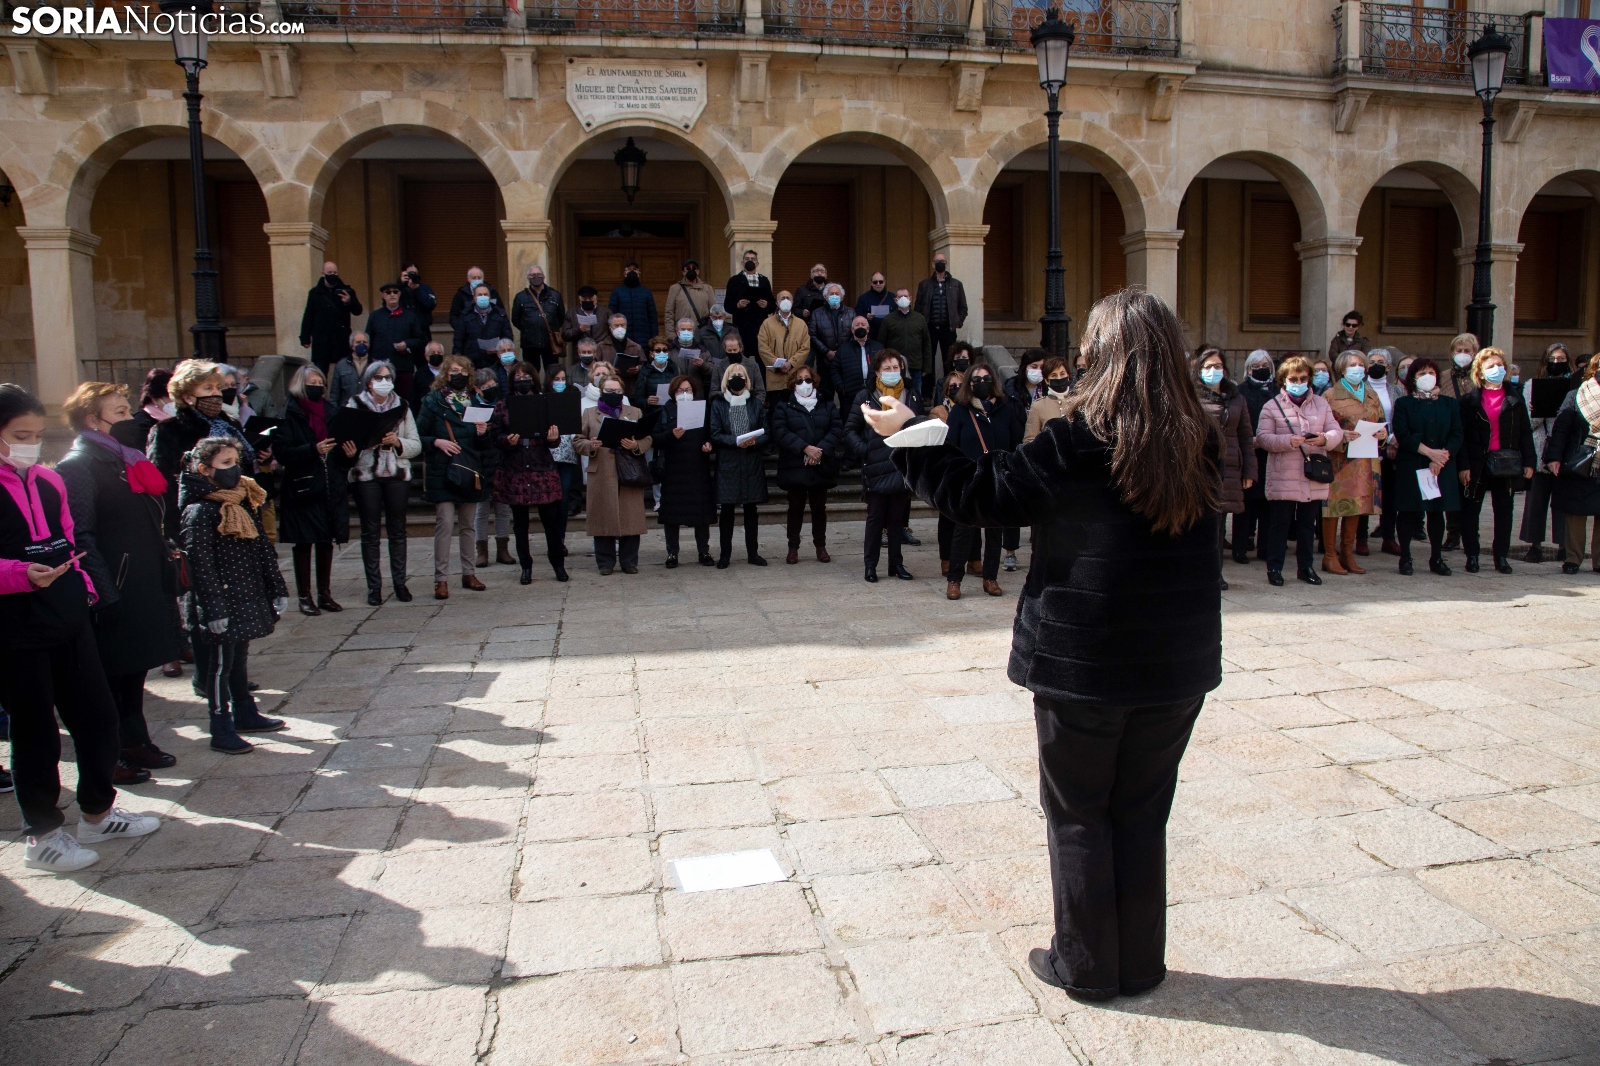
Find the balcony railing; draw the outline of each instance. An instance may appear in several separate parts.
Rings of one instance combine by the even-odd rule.
[[[742,0],[554,0],[546,3],[526,0],[527,28],[537,32],[614,33],[660,34],[678,36],[712,33],[740,33],[744,29]]]
[[[351,0],[313,0],[308,2],[287,1],[280,4],[284,21],[303,23],[308,31],[332,28],[387,32],[416,32],[441,30],[464,31],[497,31],[506,27],[505,3],[492,0],[441,0],[437,2],[409,3],[355,2]]]
[[[764,24],[766,34],[807,38],[908,43],[949,44],[964,39],[967,31],[965,4],[957,0],[765,0]]]
[[[988,0],[988,42],[1007,47],[1030,48],[1029,33],[1044,20],[1049,6],[1059,6],[1062,20],[1075,26],[1076,37],[1071,51],[1101,54],[1146,56],[1175,56],[1179,54],[1178,3],[1174,0],[1068,0],[1054,5],[1048,0]]]
[[[1512,50],[1507,59],[1504,80],[1506,84],[1523,84],[1528,80],[1528,16],[1492,15],[1482,12],[1362,2],[1359,50],[1361,73],[1414,81],[1471,82],[1471,72],[1467,48],[1492,25],[1512,41]],[[1334,14],[1339,39],[1344,40],[1346,5],[1341,5]]]

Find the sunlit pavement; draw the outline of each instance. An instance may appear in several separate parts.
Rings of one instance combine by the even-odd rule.
[[[1005,597],[989,598],[970,577],[961,602],[945,601],[931,521],[918,521],[911,581],[861,582],[859,524],[832,531],[833,564],[784,565],[782,528],[762,528],[768,567],[705,568],[665,569],[659,531],[646,538],[641,574],[599,577],[576,536],[566,586],[538,562],[527,588],[506,565],[479,571],[490,589],[432,600],[431,542],[411,541],[412,602],[368,609],[353,546],[335,568],[342,614],[290,619],[251,653],[264,708],[293,724],[243,758],[210,753],[189,679],[150,681],[149,717],[179,765],[121,800],[168,819],[153,837],[99,846],[101,863],[68,879],[23,870],[16,806],[5,797],[0,867],[0,1062],[31,1064],[509,1064],[700,1063],[800,1066],[1012,1064],[1596,1063],[1600,1030],[1600,575],[1518,563],[1515,576],[1475,575],[1397,577],[1389,556],[1364,559],[1373,574],[1270,589],[1262,566],[1225,565],[1226,681],[1207,704],[1185,762],[1170,837],[1169,981],[1152,995],[1083,1007],[1028,975],[1026,950],[1049,939],[1051,911],[1029,699],[1003,676],[1019,574],[1001,574]],[[789,879],[755,887],[680,893],[672,859],[769,848]]]

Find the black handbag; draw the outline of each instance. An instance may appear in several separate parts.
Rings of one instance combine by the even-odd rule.
[[[649,467],[643,458],[635,453],[619,448],[613,450],[614,467],[619,486],[646,489],[654,484]]]
[[[1486,459],[1485,472],[1487,477],[1499,479],[1513,479],[1521,477],[1523,468],[1521,452],[1516,449],[1495,449],[1488,452]]]
[[[445,471],[445,482],[458,493],[474,495],[481,494],[483,483],[483,473],[481,467],[481,459],[462,448],[456,455],[448,457],[450,462]],[[452,443],[457,443],[448,417],[445,421],[448,437]]]
[[[1299,450],[1303,458],[1303,475],[1309,481],[1321,484],[1331,484],[1334,480],[1334,473],[1331,458],[1325,454],[1314,455],[1306,452],[1302,446]],[[1279,400],[1274,400],[1287,422],[1288,417]]]

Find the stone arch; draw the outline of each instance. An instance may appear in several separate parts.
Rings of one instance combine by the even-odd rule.
[[[1226,158],[1238,159],[1259,166],[1284,186],[1296,208],[1301,224],[1302,241],[1310,241],[1327,237],[1334,228],[1330,219],[1327,206],[1331,199],[1308,174],[1329,172],[1332,166],[1305,158],[1297,159],[1270,151],[1245,149],[1224,151],[1208,156],[1197,157],[1169,188],[1175,189],[1178,203],[1202,171],[1213,163]],[[1345,226],[1341,220],[1342,232],[1354,234],[1356,213],[1360,206],[1358,201],[1352,210]]]
[[[654,138],[674,144],[690,151],[709,173],[723,196],[730,218],[735,217],[736,192],[749,181],[744,162],[733,144],[710,124],[699,124],[696,130],[686,132],[674,124],[640,116],[623,122],[611,122],[586,132],[576,120],[565,122],[539,152],[537,161],[526,181],[528,202],[533,211],[527,218],[547,219],[551,200],[563,176],[578,160],[591,141],[643,132]],[[508,201],[508,213],[513,209]]]
[[[1091,163],[1113,189],[1122,208],[1127,231],[1131,233],[1150,228],[1173,229],[1176,225],[1176,205],[1168,212],[1162,208],[1160,185],[1150,168],[1135,150],[1100,125],[1064,115],[1059,125],[1062,149]],[[1022,153],[1048,142],[1047,121],[1040,116],[1018,127],[997,140],[979,160],[968,182],[977,199],[977,216],[981,218],[984,202],[1001,171]]]
[[[1550,182],[1559,179],[1571,181],[1587,189],[1596,199],[1600,201],[1600,170],[1592,165],[1577,164],[1564,168],[1558,165],[1531,170],[1525,174],[1519,173],[1519,180],[1511,186],[1503,203],[1496,208],[1495,232],[1499,241],[1514,241],[1522,220],[1534,197]],[[1502,228],[1502,216],[1510,224]]]
[[[1375,189],[1377,182],[1394,171],[1402,169],[1414,171],[1432,180],[1451,203],[1457,218],[1463,243],[1472,243],[1476,239],[1479,199],[1477,185],[1456,166],[1435,160],[1419,159],[1393,163],[1377,174],[1367,173],[1362,183],[1364,187],[1358,196],[1351,197],[1358,208]]]

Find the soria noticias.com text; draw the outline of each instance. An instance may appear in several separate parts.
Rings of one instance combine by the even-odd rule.
[[[268,23],[263,14],[225,11],[200,14],[192,11],[160,12],[147,7],[93,8],[15,7],[10,11],[12,35],[80,35],[84,36],[154,34],[167,36],[175,32],[193,34],[197,28],[209,36],[305,33],[304,24],[297,22]]]

